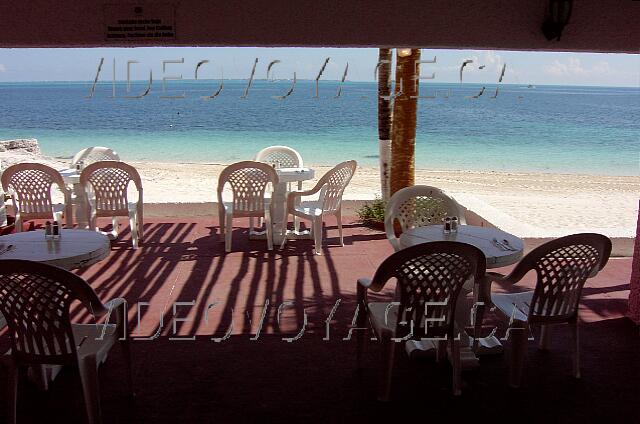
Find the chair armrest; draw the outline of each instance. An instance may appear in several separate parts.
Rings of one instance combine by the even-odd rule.
[[[479,284],[479,294],[477,300],[485,303],[486,304],[491,304],[491,286],[494,281],[499,282],[504,282],[506,277],[500,273],[492,272],[486,272],[485,277]]]
[[[359,321],[359,326],[362,326],[363,317],[368,313],[368,294],[367,296],[368,288],[372,285],[372,280],[368,278],[361,278],[357,280],[357,297],[358,307],[362,309],[363,314],[360,317]]]
[[[315,187],[313,189],[304,191],[293,191],[288,193],[287,198],[287,210],[289,211],[294,209],[295,205],[295,199],[296,197],[300,197],[309,196],[317,193],[320,190]]]
[[[92,187],[90,183],[85,183],[87,184],[82,185],[82,190],[84,191],[84,195],[88,205],[92,208],[95,207],[95,193],[92,192]]]
[[[124,305],[126,305],[126,300],[123,298],[114,298],[105,303],[104,306],[107,311],[112,310],[114,310]]]
[[[368,278],[359,278],[357,281],[358,285],[364,287],[364,288],[368,288],[371,286],[372,282],[372,280]]]
[[[290,198],[300,197],[309,196],[314,194],[318,192],[320,190],[312,189],[311,190],[301,191],[293,191],[289,193],[287,197]]]
[[[499,282],[503,282],[505,280],[506,276],[502,274],[495,272],[486,272],[485,277],[485,279],[489,282],[495,281]]]
[[[511,273],[505,276],[505,275],[495,272],[486,272],[485,277],[489,282],[494,281],[503,284],[508,285],[512,285],[518,283],[530,269],[524,267],[520,267],[520,262],[512,271]]]
[[[123,298],[114,298],[109,301],[104,305],[106,312],[100,316],[112,313],[111,312],[116,310],[116,323],[118,328],[121,327],[127,318],[126,313],[126,300]]]
[[[495,272],[486,272],[484,280],[480,285],[481,300],[490,303],[491,301],[491,286],[494,281],[506,285],[513,285],[520,281],[525,274],[530,270],[522,266],[520,262],[509,275],[505,275]]]
[[[294,191],[289,193],[288,196],[288,205],[289,203],[289,199],[291,199],[297,197],[309,196],[318,193],[326,183],[325,178],[326,176],[322,178],[315,184],[315,186],[309,190],[303,191]]]

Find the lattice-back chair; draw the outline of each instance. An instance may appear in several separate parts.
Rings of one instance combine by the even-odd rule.
[[[286,168],[303,168],[303,160],[300,154],[292,148],[287,146],[271,146],[263,149],[257,153],[255,160],[259,162],[263,162],[272,165],[275,169]],[[294,226],[296,231],[299,231],[299,220],[296,216],[294,219]],[[297,189],[298,191],[302,191],[303,187],[303,182],[298,180]],[[292,191],[292,184],[290,181],[287,186],[287,191]]]
[[[325,174],[311,190],[289,193],[287,199],[287,211],[283,228],[283,246],[286,241],[286,224],[289,214],[312,221],[312,232],[315,246],[314,253],[320,256],[322,248],[322,233],[323,219],[325,215],[335,215],[337,222],[341,245],[344,246],[341,209],[343,193],[355,173],[357,166],[357,161],[351,160],[340,163]],[[302,197],[318,195],[318,200],[302,202]]]
[[[399,344],[408,340],[426,340],[435,341],[438,348],[438,360],[446,356],[446,346],[449,346],[453,369],[453,393],[458,396],[461,392],[461,372],[459,342],[455,324],[455,311],[458,297],[464,284],[472,281],[481,281],[485,274],[486,262],[484,254],[477,248],[468,244],[450,241],[419,244],[394,253],[379,266],[372,280],[362,278],[358,280],[358,300],[359,310],[365,312],[358,315],[358,328],[365,328],[370,324],[381,342],[384,376],[379,387],[378,400],[389,401],[395,352]],[[380,292],[391,278],[396,280],[396,302],[368,302],[367,291]],[[359,367],[365,336],[364,331],[360,330],[358,335],[357,352]]]
[[[270,146],[259,151],[256,156],[255,160],[259,162],[263,162],[273,166],[275,168],[296,168],[303,167],[303,161],[301,155],[295,150],[287,146]]]
[[[529,271],[536,271],[537,281],[534,290],[508,294],[490,294],[491,303],[506,317],[510,319],[509,330],[509,337],[512,341],[512,350],[510,384],[517,388],[521,383],[528,338],[532,326],[540,326],[541,330],[539,347],[544,350],[548,347],[549,325],[567,322],[571,327],[574,340],[574,377],[580,378],[578,315],[578,308],[582,290],[587,279],[594,276],[607,264],[611,251],[611,241],[605,236],[593,233],[583,233],[563,237],[553,240],[534,249],[522,259],[508,276],[490,272],[482,294],[487,299],[490,292],[491,281],[496,281],[505,284],[514,284],[521,280]]]
[[[133,248],[137,249],[143,238],[143,190],[141,178],[137,171],[134,167],[123,162],[115,161],[98,161],[85,167],[80,176],[80,184],[84,187],[89,204],[88,213],[88,220],[90,227],[100,231],[97,225],[97,217],[112,217],[113,229],[110,235],[114,238],[118,236],[118,224],[117,217],[124,216],[129,218]],[[139,197],[134,202],[129,199],[128,189],[131,188],[131,184],[135,185]]]
[[[120,157],[118,153],[107,147],[95,146],[93,147],[89,147],[82,150],[75,154],[73,158],[71,163],[71,167],[75,168],[80,162],[84,168],[85,167],[95,162],[111,160],[116,161],[120,161]]]
[[[8,377],[9,388],[7,393],[9,422],[15,424],[19,374],[21,368],[31,366],[55,365],[70,366],[78,370],[81,381],[88,423],[100,423],[100,402],[98,386],[98,366],[105,361],[110,348],[120,339],[127,369],[127,384],[132,390],[131,360],[126,331],[126,301],[119,297],[103,304],[86,281],[71,272],[49,265],[23,260],[0,260],[0,310],[6,319],[11,346]],[[116,318],[102,324],[73,324],[70,319],[70,306],[77,299],[96,319],[114,314]]]
[[[11,166],[4,170],[1,180],[4,191],[11,194],[16,216],[16,231],[23,231],[23,221],[30,219],[54,219],[62,225],[62,218],[64,213],[67,228],[72,226],[72,206],[70,194],[60,173],[47,165],[36,163],[19,163]],[[54,204],[52,198],[52,191],[54,184],[58,187],[64,198],[64,204]]]
[[[250,218],[257,217],[264,217],[268,249],[273,250],[272,226],[271,222],[272,210],[272,204],[265,195],[270,185],[271,191],[278,182],[278,176],[274,168],[269,164],[253,161],[243,161],[227,166],[220,174],[217,188],[219,217],[221,233],[225,238],[225,251],[230,253],[232,242],[232,222],[234,217],[246,217]],[[228,202],[223,201],[223,192],[226,185],[231,188],[232,200]]]
[[[388,240],[397,252],[401,249],[399,238],[396,234],[396,228],[397,224],[402,232],[414,228],[438,224],[442,224],[442,219],[447,216],[457,216],[460,224],[466,224],[464,208],[451,197],[438,188],[424,185],[416,185],[398,190],[388,201],[385,212],[385,228]]]

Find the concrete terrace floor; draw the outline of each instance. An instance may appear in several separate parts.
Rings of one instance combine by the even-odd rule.
[[[450,366],[400,355],[396,361],[392,402],[383,405],[375,400],[379,368],[379,345],[370,341],[361,374],[355,371],[355,340],[346,340],[356,307],[356,278],[371,277],[379,263],[393,252],[383,232],[364,227],[351,218],[344,218],[345,247],[338,246],[338,232],[332,217],[327,223],[324,256],[312,256],[312,241],[291,241],[281,250],[267,251],[265,241],[247,241],[246,220],[234,220],[233,251],[226,255],[215,219],[179,218],[151,218],[145,221],[145,241],[140,249],[132,251],[126,226],[121,239],[113,242],[110,258],[76,273],[87,279],[103,300],[123,296],[129,303],[129,331],[133,338],[135,400],[128,399],[123,381],[124,366],[117,346],[101,371],[101,391],[104,423],[242,422],[264,420],[271,422],[305,422],[366,421],[378,418],[436,418],[531,422],[624,421],[637,414],[640,340],[637,327],[624,318],[632,258],[612,258],[606,268],[585,286],[581,308],[582,380],[572,379],[569,337],[565,325],[554,328],[550,352],[540,352],[531,341],[523,388],[516,390],[507,388],[509,343],[505,342],[505,354],[481,357],[479,369],[463,373],[463,396],[452,397]],[[79,383],[73,372],[64,370],[45,394],[26,382],[20,384],[19,422],[41,422],[55,417],[55,422],[83,422]],[[281,338],[295,336],[304,325],[306,332],[297,340],[289,343]],[[78,320],[89,320],[86,312],[77,312]],[[4,405],[0,403],[0,417],[5,417]],[[379,297],[389,298],[391,289]],[[488,323],[497,321],[491,314]]]

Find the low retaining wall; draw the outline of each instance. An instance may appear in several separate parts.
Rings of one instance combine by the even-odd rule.
[[[213,202],[206,202],[204,203],[145,203],[144,208],[144,213],[145,217],[154,217],[217,218],[217,203]],[[614,257],[633,257],[635,237],[611,237],[612,243],[612,251],[611,255]],[[467,209],[465,215],[466,222],[470,225],[482,226],[500,228],[488,220],[472,211]],[[516,234],[524,240],[526,253],[538,246],[555,238],[556,237],[528,237],[525,235]],[[357,216],[356,210],[366,202],[361,200],[343,200],[343,216]],[[7,207],[12,211],[12,206]]]
[[[217,217],[217,203],[213,202],[207,202],[205,203],[164,203],[160,204],[156,203],[145,204],[144,209],[144,215],[148,217]],[[635,238],[631,237],[612,237],[612,256],[617,257],[629,257],[633,256],[634,243]],[[465,214],[466,223],[470,225],[493,227],[500,228],[487,219],[468,209]],[[523,238],[525,245],[525,253],[526,253],[538,246],[555,238],[556,237],[529,237],[515,234]],[[360,208],[366,201],[360,200],[343,200],[343,216],[356,216],[356,210]]]

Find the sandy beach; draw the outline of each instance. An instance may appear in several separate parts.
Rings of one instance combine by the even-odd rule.
[[[613,237],[635,237],[640,189],[640,176],[598,176],[588,175],[449,170],[432,170],[418,169],[416,173],[416,183],[436,186],[451,194],[464,206],[507,231],[532,237],[549,237],[584,231],[599,231]],[[143,178],[145,193],[145,203],[189,203],[214,202],[216,198],[217,177],[225,164],[132,162]],[[345,199],[370,200],[379,194],[379,169],[372,167],[359,167],[345,194]],[[331,167],[309,165],[316,170],[316,180],[304,182],[304,188],[311,188],[314,182]]]
[[[640,196],[640,176],[607,176],[542,173],[417,169],[416,174],[416,184],[431,185],[442,189],[454,197],[464,206],[496,226],[523,237],[553,237],[578,232],[591,231],[600,232],[612,237],[635,237],[638,212],[638,200]],[[225,164],[213,163],[129,162],[138,169],[143,181],[145,204],[177,204],[171,207],[154,207],[155,212],[162,211],[168,215],[179,215],[185,204],[208,204],[216,201],[217,179]],[[379,173],[376,167],[359,167],[345,194],[346,199],[364,201],[373,199],[379,195]],[[17,149],[0,152],[3,169],[13,163],[30,161],[45,163],[57,169],[63,169],[69,166],[68,162],[40,155],[36,146],[36,152]],[[315,179],[304,183],[304,188],[308,189],[331,167],[307,165],[315,170]],[[215,214],[215,208],[199,208],[205,214]]]

